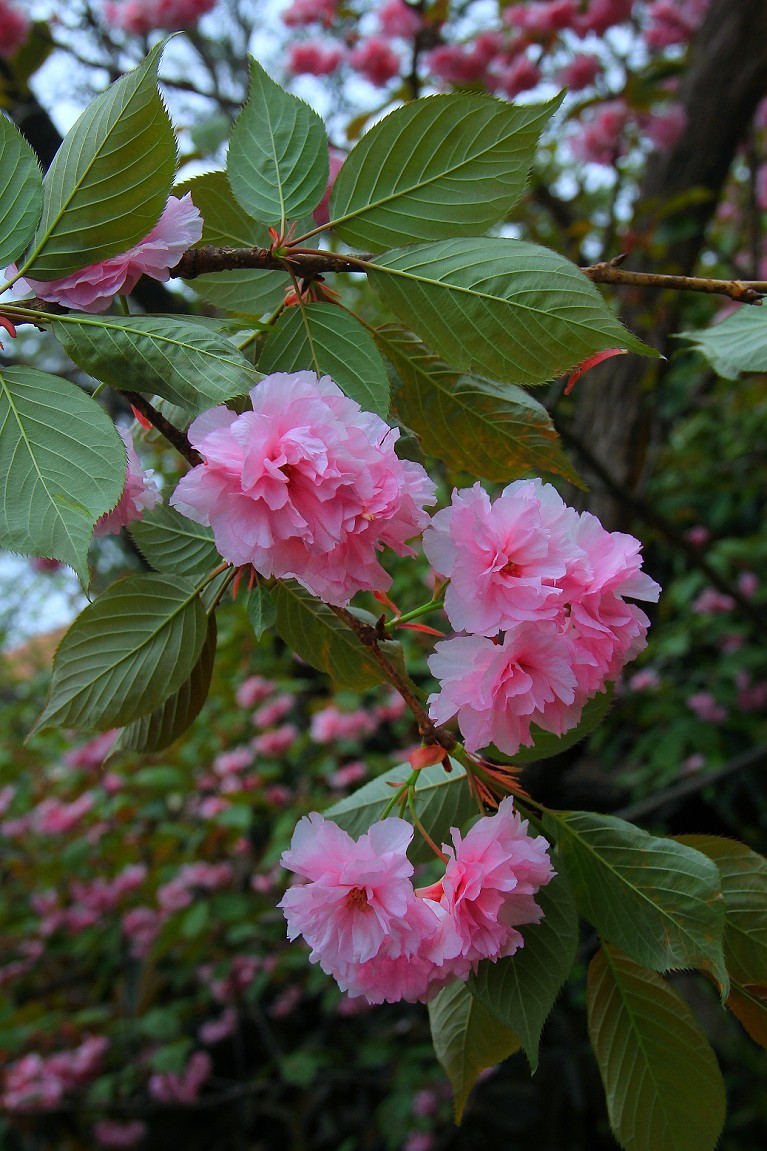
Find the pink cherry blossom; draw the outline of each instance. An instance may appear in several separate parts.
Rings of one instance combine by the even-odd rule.
[[[220,1042],[231,1035],[236,1030],[237,1022],[237,1016],[232,1008],[226,1008],[219,1017],[208,1021],[200,1026],[198,1033],[200,1040],[209,1046]]]
[[[411,881],[413,867],[405,854],[414,830],[406,821],[392,817],[375,824],[356,842],[338,826],[314,812],[298,823],[289,850],[283,854],[281,863],[307,881],[289,888],[280,904],[287,920],[289,940],[302,934],[312,950],[310,956],[349,993],[373,995],[376,1002],[421,997],[428,987],[430,963],[420,956],[424,939],[435,935],[441,916],[426,900],[416,898]]]
[[[252,740],[250,746],[256,754],[268,757],[277,757],[282,755],[293,746],[299,735],[297,727],[293,724],[288,723],[260,734]]]
[[[577,92],[591,86],[602,72],[603,63],[598,57],[582,53],[573,57],[571,61],[560,69],[556,75],[557,83],[568,86],[572,92]]]
[[[714,588],[705,588],[692,603],[691,608],[694,613],[705,616],[719,614],[726,614],[732,611],[735,606],[735,600],[729,595],[721,592]]]
[[[159,491],[152,479],[153,470],[144,471],[134,447],[131,435],[126,429],[118,426],[117,430],[126,448],[127,456],[127,465],[125,487],[116,507],[101,517],[95,525],[94,534],[100,536],[119,533],[122,528],[141,518],[142,513],[155,507],[160,498]]]
[[[442,691],[429,696],[429,714],[436,723],[443,724],[456,715],[468,750],[476,751],[493,743],[503,752],[512,756],[521,746],[531,746],[530,724],[534,723],[546,730],[559,734],[578,724],[583,703],[576,698],[577,681],[570,642],[554,621],[523,623],[507,632],[501,645],[481,636],[460,636],[438,643],[428,662],[431,671],[440,682]]]
[[[578,135],[573,136],[569,142],[575,159],[585,162],[612,166],[626,150],[624,135],[629,116],[628,109],[622,100],[613,100],[601,104],[589,120],[581,122]]]
[[[291,940],[301,933],[312,948],[311,956],[352,998],[363,997],[370,1003],[427,1000],[454,978],[466,978],[481,959],[511,955],[524,942],[516,927],[539,921],[542,913],[533,896],[553,877],[546,840],[531,837],[508,797],[501,802],[497,815],[480,819],[464,838],[456,827],[452,829],[453,847],[445,846],[447,864],[444,876],[429,887],[414,891],[410,879],[413,869],[405,853],[414,831],[404,820],[389,818],[374,825],[357,841],[316,813],[301,820],[282,863],[307,881],[289,889],[282,902]]]
[[[463,86],[484,82],[487,71],[488,61],[484,55],[464,46],[447,44],[439,46],[431,51],[426,58],[429,70],[437,78],[450,85]]]
[[[26,40],[30,26],[29,18],[13,5],[5,2],[0,2],[0,57],[8,59],[13,56]]]
[[[284,24],[289,27],[299,27],[319,23],[327,27],[331,25],[337,13],[338,0],[293,0],[290,6],[282,12],[281,17]]]
[[[550,882],[554,874],[548,854],[549,844],[543,837],[530,837],[527,824],[514,810],[512,797],[506,797],[501,802],[495,816],[481,818],[464,837],[457,828],[451,829],[454,847],[444,846],[449,858],[441,885],[441,906],[445,909],[458,933],[461,942],[460,959],[453,960],[452,969],[457,970],[465,965],[465,973],[481,959],[492,959],[513,954],[524,942],[516,926],[540,921],[542,913],[534,898],[537,891]]]
[[[356,740],[372,734],[377,729],[377,720],[371,712],[364,709],[358,709],[354,711],[342,711],[334,705],[330,705],[313,713],[310,724],[310,736],[316,743],[331,743],[339,739]]]
[[[122,1148],[127,1149],[137,1146],[143,1139],[147,1132],[146,1126],[141,1120],[120,1121],[108,1119],[103,1119],[94,1124],[93,1132],[97,1143],[100,1147],[112,1149]]]
[[[631,15],[634,0],[588,0],[587,10],[577,17],[575,26],[581,37],[591,33],[601,36],[612,27],[629,19]]]
[[[329,174],[328,183],[322,199],[312,213],[315,223],[319,226],[324,226],[329,222],[330,216],[329,209],[331,193],[336,179],[345,159],[345,154],[330,146],[329,153]]]
[[[183,515],[212,527],[219,552],[234,565],[251,564],[264,576],[293,576],[326,602],[344,606],[358,590],[386,590],[392,581],[378,561],[377,554],[384,544],[400,555],[413,554],[406,541],[419,533],[429,519],[423,505],[434,502],[435,487],[420,465],[398,459],[393,448],[399,433],[344,395],[330,377],[317,378],[312,372],[270,374],[250,392],[254,410],[238,415],[221,406],[195,419],[187,434],[205,461],[183,477],[170,501]]]
[[[212,1061],[207,1052],[198,1051],[192,1054],[182,1072],[178,1074],[168,1072],[152,1074],[149,1081],[149,1094],[159,1102],[170,1105],[179,1104],[192,1104],[197,1102],[202,1087],[212,1073]]]
[[[242,708],[250,708],[266,700],[275,690],[275,683],[262,676],[256,675],[248,678],[239,685],[235,693],[235,699],[238,706]]]
[[[352,50],[348,57],[348,63],[351,68],[360,73],[374,86],[383,87],[400,73],[402,63],[399,56],[385,39],[378,37],[369,37]]]
[[[686,701],[688,707],[701,721],[716,725],[720,724],[726,720],[728,714],[726,709],[716,701],[715,697],[710,692],[702,691],[690,695]]]
[[[516,4],[507,8],[504,13],[504,19],[513,27],[534,36],[546,37],[571,27],[575,24],[579,8],[578,0],[537,0],[537,2],[526,4]]]
[[[445,611],[456,630],[491,636],[519,621],[555,618],[561,610],[562,594],[556,584],[568,570],[568,561],[582,553],[573,540],[577,514],[567,508],[553,487],[538,480],[525,480],[512,482],[492,504],[480,484],[453,493],[451,506],[436,513],[423,536],[424,552],[438,574],[451,580],[445,596]]]
[[[526,56],[518,56],[510,65],[499,72],[495,84],[496,89],[508,99],[513,100],[519,95],[536,87],[542,81],[542,73],[536,64]]]
[[[15,296],[31,292],[43,300],[79,310],[101,312],[107,309],[116,295],[125,295],[131,292],[143,274],[160,281],[168,281],[170,271],[189,247],[201,238],[203,221],[188,192],[183,198],[170,197],[158,222],[149,234],[135,246],[124,252],[55,280],[40,281],[27,277],[18,280],[13,289]],[[12,264],[8,271],[16,274]]]
[[[294,43],[289,46],[287,68],[293,75],[306,74],[318,76],[329,75],[337,69],[345,57],[346,52],[343,46],[329,42],[311,41]]]
[[[376,16],[380,30],[386,37],[397,37],[409,40],[414,37],[422,25],[422,18],[420,12],[402,0],[386,0],[376,11]]]
[[[156,29],[182,30],[190,26],[215,7],[217,0],[122,0],[118,2],[107,0],[103,6],[103,15],[107,23],[129,34],[138,35],[146,35]]]

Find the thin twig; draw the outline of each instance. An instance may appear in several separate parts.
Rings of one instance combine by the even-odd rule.
[[[329,605],[334,614],[354,632],[384,672],[387,679],[401,696],[416,719],[419,731],[425,743],[439,745],[449,752],[457,745],[457,739],[451,732],[434,724],[418,699],[411,681],[400,672],[396,666],[380,648],[379,637],[375,628],[361,620],[344,608]]]
[[[614,812],[616,816],[632,822],[664,807],[668,804],[690,796],[735,773],[758,765],[767,761],[767,746],[763,745],[736,755],[721,767],[710,773],[702,772],[693,778],[683,780],[655,794],[625,806]]]
[[[123,394],[130,404],[148,420],[156,430],[160,432],[171,445],[193,466],[203,463],[201,455],[192,447],[185,433],[173,425],[169,420],[153,407],[145,397],[139,393],[125,390]]]
[[[767,293],[767,280],[726,280],[689,276],[626,271],[619,266],[625,256],[619,256],[612,260],[581,268],[583,274],[596,283],[664,290],[686,291],[723,295],[738,302],[748,304],[760,304]]]

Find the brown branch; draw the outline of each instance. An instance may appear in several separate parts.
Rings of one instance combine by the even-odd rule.
[[[130,391],[123,391],[122,394],[134,408],[144,416],[193,467],[203,462],[202,457],[191,445],[185,433],[173,425],[169,420],[153,407],[145,397],[139,393]]]
[[[751,304],[760,304],[767,293],[767,281],[761,280],[746,281],[740,280],[726,280],[689,276],[626,271],[619,266],[626,256],[618,256],[613,260],[581,268],[583,274],[596,283],[664,290],[687,291],[723,295],[740,303]]]
[[[249,269],[291,271],[300,276],[314,276],[329,272],[353,272],[361,270],[359,265],[371,258],[365,254],[348,258],[324,251],[309,249],[287,249],[288,255],[276,255],[272,249],[218,247],[207,245],[188,250],[169,274],[189,280],[210,272]]]
[[[425,743],[439,745],[449,752],[455,747],[458,741],[450,731],[434,724],[420,702],[409,679],[403,675],[381,649],[379,645],[379,637],[375,627],[366,623],[344,608],[328,605],[337,617],[353,631],[381,668],[387,679],[401,696],[416,719],[420,735]]]
[[[171,275],[190,280],[207,273],[231,270],[252,269],[290,271],[301,277],[311,277],[327,273],[360,271],[372,257],[364,253],[344,256],[325,251],[300,248],[285,250],[285,254],[278,255],[271,249],[218,247],[208,245],[188,251],[171,271]],[[767,291],[767,280],[727,280],[688,276],[626,271],[619,266],[625,258],[623,254],[610,261],[582,267],[581,271],[594,283],[723,295],[740,303],[760,304]]]

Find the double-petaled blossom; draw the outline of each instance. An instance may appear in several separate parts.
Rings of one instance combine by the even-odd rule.
[[[101,312],[107,309],[116,295],[130,294],[143,274],[163,282],[168,280],[170,269],[176,265],[186,250],[201,238],[203,221],[188,192],[182,198],[170,197],[158,222],[145,238],[128,250],[55,280],[41,281],[28,277],[19,279],[14,286],[14,294],[21,295],[31,291],[40,299],[79,310]],[[16,270],[13,265],[7,270],[13,275]]]
[[[143,513],[155,507],[160,498],[159,492],[153,478],[153,472],[144,470],[135,450],[130,432],[119,426],[117,430],[125,446],[127,455],[126,480],[122,495],[114,509],[100,518],[95,525],[95,535],[117,534],[124,527],[136,521]]]
[[[642,610],[623,597],[657,601],[660,587],[641,569],[640,542],[626,534],[606,531],[595,516],[568,508],[550,485],[531,479],[510,484],[492,504],[480,486],[453,494],[451,506],[437,513],[424,535],[424,549],[438,574],[450,580],[445,597],[445,611],[456,630],[469,633],[439,643],[428,664],[442,687],[430,697],[430,716],[440,724],[456,715],[468,749],[473,752],[492,744],[509,755],[532,743],[531,724],[560,736],[578,723],[584,705],[645,646],[649,620]]]
[[[326,602],[344,606],[358,590],[386,590],[392,581],[376,558],[384,545],[401,555],[413,554],[406,542],[421,532],[429,518],[423,506],[434,502],[435,487],[420,464],[399,460],[393,448],[399,432],[346,396],[328,376],[317,378],[311,371],[268,375],[250,392],[253,410],[238,415],[220,406],[194,420],[188,437],[205,461],[183,477],[170,501],[183,515],[212,528],[220,554],[235,565],[252,564],[263,576],[294,577]]]
[[[480,819],[465,837],[452,828],[453,846],[444,846],[447,862],[444,876],[430,887],[413,890],[413,867],[406,854],[414,829],[402,819],[389,818],[375,824],[356,842],[342,829],[315,813],[301,820],[281,863],[306,881],[290,888],[281,902],[291,940],[302,934],[312,949],[310,957],[352,997],[363,996],[371,1003],[426,1000],[452,979],[467,977],[481,959],[494,960],[513,953],[524,942],[516,926],[539,921],[542,915],[533,895],[553,877],[545,839],[531,837],[508,797],[502,801],[495,816]]]

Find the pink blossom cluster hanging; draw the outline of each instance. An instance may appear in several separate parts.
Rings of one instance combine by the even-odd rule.
[[[414,554],[406,541],[420,534],[429,518],[423,506],[435,502],[435,487],[420,464],[399,460],[393,447],[400,433],[374,414],[364,411],[328,377],[304,371],[268,375],[251,392],[252,410],[238,415],[222,405],[198,417],[189,428],[189,440],[205,460],[182,478],[169,502],[187,517],[212,528],[219,553],[234,565],[252,564],[262,576],[294,577],[327,603],[344,606],[358,590],[386,590],[392,581],[376,558],[384,545],[401,555]]]
[[[443,845],[446,861],[444,876],[428,888],[413,889],[413,866],[406,854],[414,828],[404,820],[391,817],[372,825],[358,840],[317,813],[302,818],[295,830],[290,849],[283,854],[281,864],[305,880],[290,887],[280,904],[287,919],[289,940],[302,935],[312,949],[310,957],[352,997],[363,996],[371,1003],[427,1000],[450,981],[467,978],[481,960],[512,955],[524,942],[518,926],[538,922],[543,917],[534,895],[553,878],[546,839],[528,835],[528,825],[514,810],[512,797],[504,798],[494,816],[481,818],[465,836],[452,828],[453,846]]]
[[[656,602],[660,588],[641,568],[640,543],[630,535],[605,530],[595,516],[570,509],[552,486],[537,480],[519,480],[507,486],[493,504],[480,485],[453,493],[451,505],[436,514],[424,535],[424,549],[437,574],[450,580],[443,603],[450,622],[462,634],[437,644],[428,665],[442,687],[429,698],[431,719],[442,725],[456,715],[470,753],[493,744],[509,756],[532,743],[531,724],[560,736],[578,724],[585,703],[617,676],[624,665],[644,648],[649,620],[639,607],[625,602],[625,596]]]

